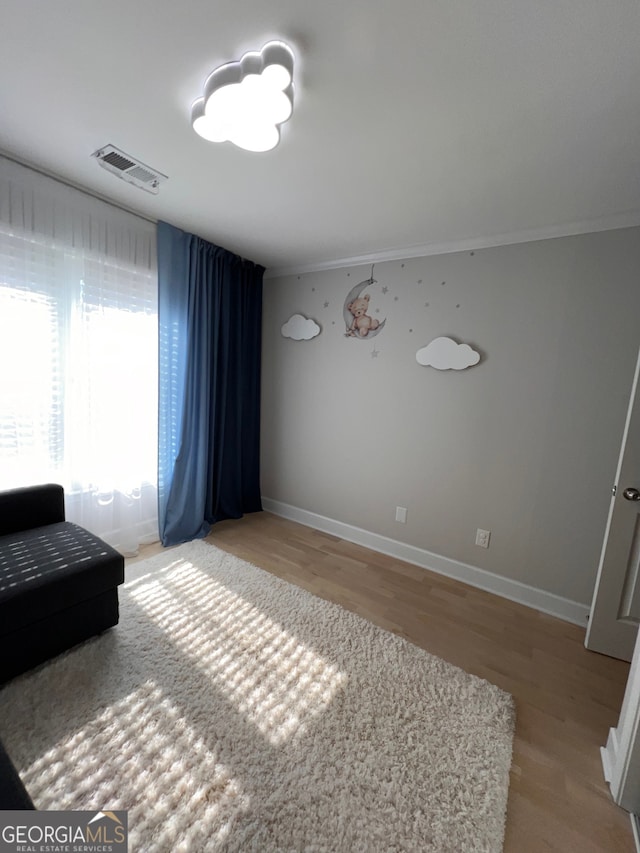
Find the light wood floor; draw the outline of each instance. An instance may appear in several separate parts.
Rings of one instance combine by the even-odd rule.
[[[603,778],[599,749],[605,742],[610,726],[616,726],[629,669],[628,664],[584,650],[581,628],[403,562],[264,512],[217,524],[208,538],[214,544],[326,599],[336,602],[436,655],[507,690],[516,698],[517,717],[504,853],[574,853],[633,853],[635,848],[628,814],[613,804]],[[139,554],[142,559],[157,549],[153,546]]]

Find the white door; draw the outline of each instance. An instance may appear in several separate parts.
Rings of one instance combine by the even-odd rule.
[[[587,649],[631,661],[640,621],[640,391],[639,383],[640,358],[639,354],[631,395],[600,562],[585,642]]]

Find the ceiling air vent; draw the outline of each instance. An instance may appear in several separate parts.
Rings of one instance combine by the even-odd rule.
[[[167,176],[136,160],[112,145],[108,145],[99,149],[92,154],[101,166],[124,180],[152,194],[158,194],[160,184],[167,180]]]

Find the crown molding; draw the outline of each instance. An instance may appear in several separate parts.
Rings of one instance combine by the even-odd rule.
[[[389,249],[378,252],[307,264],[268,268],[264,275],[265,279],[323,271],[433,255],[437,255],[523,243],[640,226],[640,210],[634,210],[597,219],[580,221],[505,233],[493,236],[472,238],[443,242],[417,244]]]

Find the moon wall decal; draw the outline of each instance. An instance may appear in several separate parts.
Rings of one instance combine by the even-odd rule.
[[[361,298],[362,292],[369,286],[377,282],[371,277],[360,282],[350,290],[344,302],[343,315],[346,331],[344,336],[362,339],[369,339],[377,335],[385,326],[386,318],[380,322],[370,317],[367,312],[369,299],[369,294]]]

